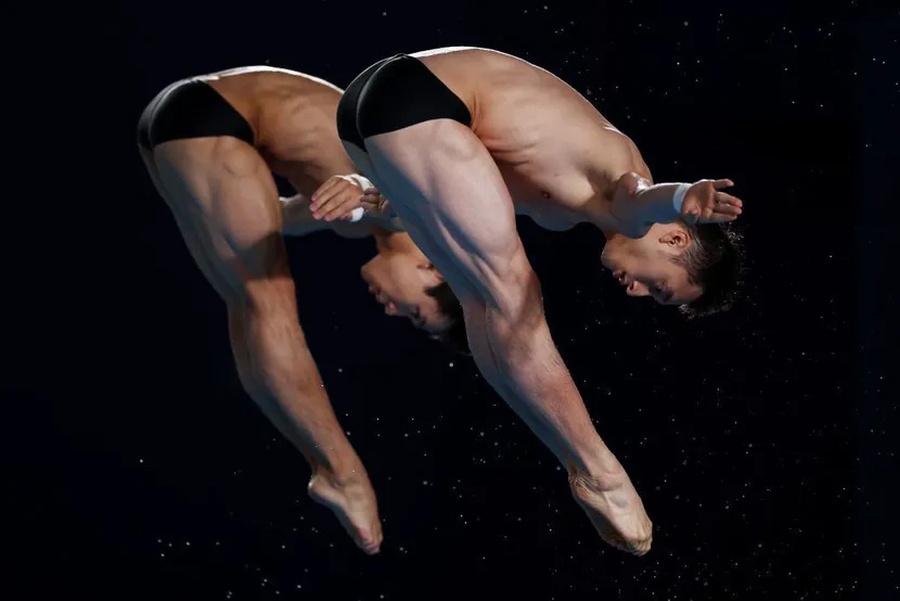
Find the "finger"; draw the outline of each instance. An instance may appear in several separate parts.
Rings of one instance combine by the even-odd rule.
[[[340,215],[351,210],[359,205],[359,196],[343,193],[333,197],[318,210],[319,218],[326,221],[330,221]]]
[[[371,212],[383,215],[387,213],[390,202],[386,200],[383,196],[379,195],[366,204]]]
[[[699,223],[705,224],[722,223],[727,223],[733,221],[737,219],[739,215],[727,214],[713,213],[708,216],[700,220]]]
[[[319,199],[318,204],[311,206],[311,211],[316,218],[322,218],[328,212],[332,210],[335,205],[342,205],[348,197],[355,203],[354,206],[358,206],[360,196],[358,187],[348,184],[348,186],[338,186],[329,191]]]
[[[719,179],[713,181],[713,187],[717,190],[734,186],[734,182],[729,179]]]
[[[714,207],[712,212],[713,214],[739,216],[742,212],[742,208],[737,206],[723,203],[719,203]]]
[[[342,183],[346,184],[349,182],[338,177],[332,177],[324,183],[312,194],[311,199],[314,204],[327,192]]]
[[[724,209],[720,210],[712,210],[704,211],[696,223],[706,224],[713,223],[721,223],[735,220],[741,214],[736,212],[728,212]]]
[[[334,205],[340,201],[341,195],[334,193],[322,198],[317,206],[312,206],[311,209],[312,216],[316,219],[321,220],[327,212],[329,212]]]
[[[327,213],[323,215],[323,221],[329,222],[345,218],[349,219],[352,215],[352,211],[360,206],[358,203],[348,204],[350,203],[343,203],[333,208]]]
[[[360,203],[366,210],[371,211],[375,211],[378,209],[381,198],[380,195],[363,195],[360,199]]]
[[[716,195],[716,201],[719,203],[723,203],[735,206],[742,207],[742,202],[739,198],[719,191]]]
[[[327,210],[323,212],[323,219],[327,221],[331,221],[339,218],[345,215],[349,215],[355,209],[361,206],[360,201],[360,197],[358,193],[349,192],[338,197],[335,202],[331,204]]]
[[[315,217],[320,217],[323,209],[338,198],[344,190],[344,186],[336,186],[325,191],[314,200],[310,205],[310,209],[314,216]]]

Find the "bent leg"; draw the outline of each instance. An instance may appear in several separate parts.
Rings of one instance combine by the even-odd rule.
[[[517,232],[512,200],[496,165],[486,149],[469,129],[452,120],[442,119],[425,122],[394,132],[372,136],[366,139],[366,149],[378,186],[385,188],[401,219],[413,221],[420,225],[419,240],[413,239],[427,255],[429,249],[437,254],[431,259],[448,280],[462,303],[473,298],[485,301],[494,294],[483,285],[489,273],[507,273],[509,264],[516,263],[528,273],[532,272]]]
[[[492,158],[470,130],[456,122],[448,120],[434,120],[391,133],[369,137],[365,142],[376,177],[392,196],[395,208],[403,221],[415,225],[408,230],[414,241],[444,276],[463,306],[469,345],[482,374],[495,391],[508,401],[516,394],[503,376],[490,342],[485,336],[491,305],[505,301],[493,298],[497,285],[486,291],[485,279],[512,271],[507,264],[518,263],[517,272],[533,273],[517,233],[512,199]],[[511,286],[500,286],[509,294],[528,293],[527,288],[510,281]],[[537,434],[539,426],[525,413],[519,414]]]
[[[402,220],[418,218],[423,230],[411,236],[442,273],[464,306],[470,344],[479,368],[489,382],[569,470],[573,494],[604,540],[620,549],[643,555],[650,549],[652,528],[640,499],[627,474],[597,434],[578,391],[557,350],[544,317],[539,285],[517,234],[513,204],[500,172],[486,148],[470,129],[451,119],[438,119],[367,137],[364,144],[374,167],[376,184],[387,192]]]
[[[171,208],[188,247],[202,272],[227,304],[232,347],[241,383],[275,426],[305,455],[314,471],[309,490],[314,499],[332,508],[361,549],[375,553],[382,538],[374,493],[364,468],[337,421],[299,323],[294,286],[281,233],[281,213],[274,181],[264,161],[252,147],[232,137],[181,139],[161,144],[150,153],[141,151],[153,180]]]

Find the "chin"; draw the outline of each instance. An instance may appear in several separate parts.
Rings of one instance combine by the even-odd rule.
[[[369,284],[373,284],[373,278],[371,260],[363,265],[360,269],[360,274],[364,281]]]
[[[605,246],[601,253],[600,260],[603,267],[613,272],[616,268],[616,261],[614,260],[613,253],[608,252],[608,247]]]

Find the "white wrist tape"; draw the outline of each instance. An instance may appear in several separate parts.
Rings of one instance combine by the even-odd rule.
[[[369,180],[361,175],[355,174],[350,174],[343,176],[344,178],[351,181],[356,184],[360,186],[363,191],[367,190],[366,189],[375,187],[373,183]]]
[[[673,198],[673,205],[676,213],[680,215],[685,196],[687,192],[690,188],[691,184],[683,183],[679,184],[674,193]]]
[[[342,176],[345,178],[360,186],[363,191],[374,187],[371,181],[360,175],[354,174]],[[350,222],[358,222],[364,217],[365,211],[363,207],[357,207],[351,211],[351,215]]]

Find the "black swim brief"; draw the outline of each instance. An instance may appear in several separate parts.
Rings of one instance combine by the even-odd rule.
[[[364,138],[390,132],[435,119],[451,119],[470,127],[473,118],[464,102],[418,59],[403,53],[378,62],[364,70],[345,90],[337,109],[337,128],[341,139],[364,149]]]
[[[254,146],[254,131],[245,118],[223,97],[213,88],[204,81],[197,79],[186,79],[174,83],[162,90],[146,107],[139,120],[137,133],[139,145],[149,150],[162,143],[169,141],[194,138],[227,136],[237,138]]]

